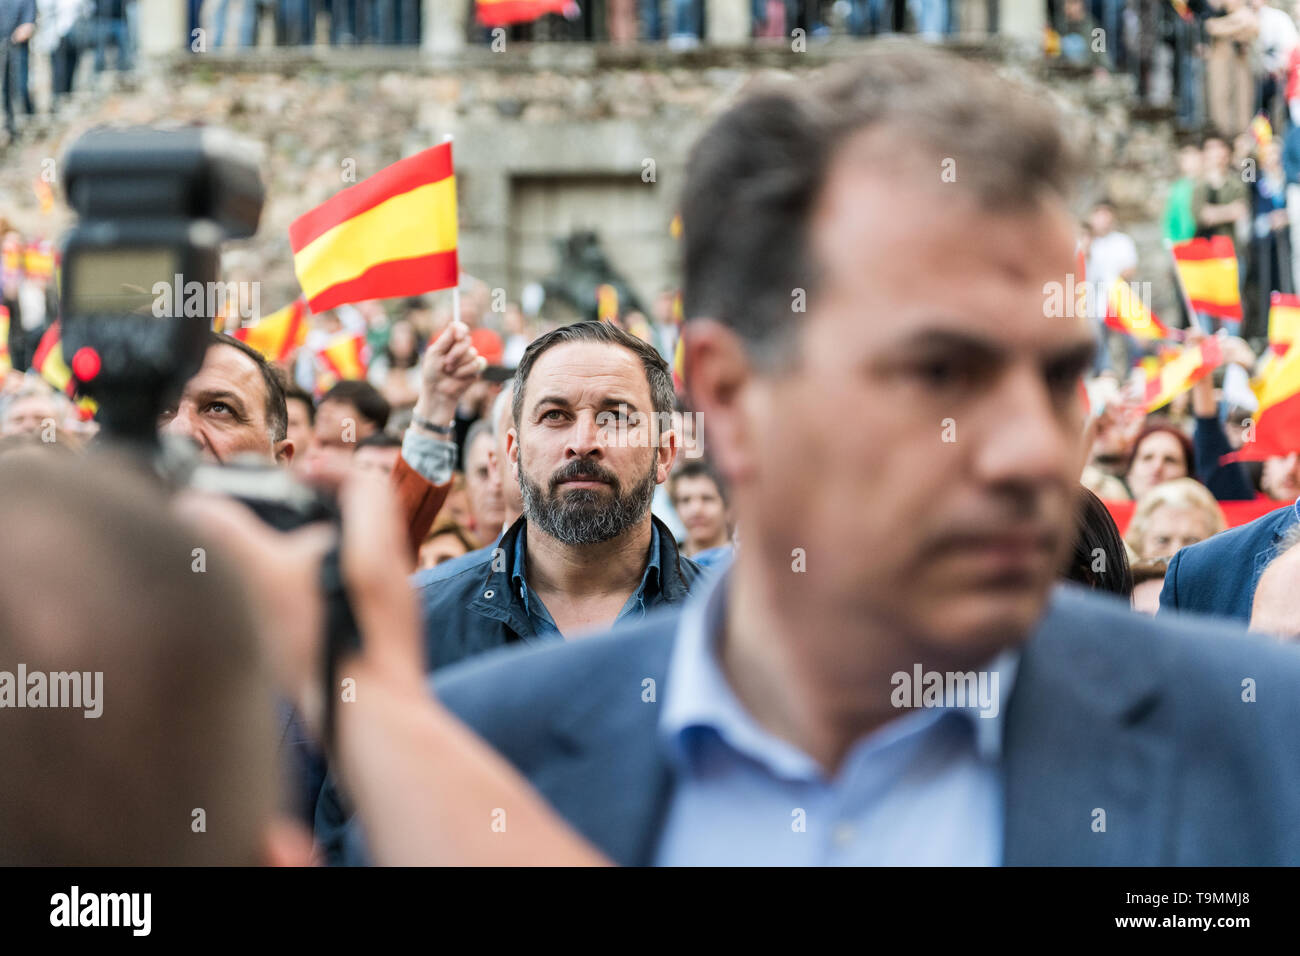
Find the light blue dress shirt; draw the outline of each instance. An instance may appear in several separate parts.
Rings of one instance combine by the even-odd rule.
[[[675,771],[675,783],[655,860],[660,865],[1000,865],[1002,856],[1003,810],[1000,764],[1005,708],[1015,676],[1019,652],[1000,654],[985,670],[999,673],[997,714],[982,717],[977,705],[965,707],[908,709],[854,744],[834,777],[829,778],[810,756],[761,727],[735,697],[720,667],[715,649],[726,617],[727,575],[719,575],[686,605],[669,665],[658,739]]]

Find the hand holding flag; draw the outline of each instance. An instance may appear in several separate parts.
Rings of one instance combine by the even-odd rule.
[[[465,392],[487,366],[486,359],[479,355],[472,343],[469,328],[459,321],[450,324],[427,348],[422,358],[420,395],[414,410],[415,415],[439,425],[450,423],[454,419],[457,405]]]

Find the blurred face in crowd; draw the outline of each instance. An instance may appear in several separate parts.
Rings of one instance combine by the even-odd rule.
[[[294,445],[296,456],[303,456],[309,452],[313,439],[313,426],[311,418],[311,411],[306,402],[301,399],[288,398],[286,403],[288,416],[287,436]]]
[[[1089,217],[1089,224],[1093,236],[1099,237],[1107,235],[1114,228],[1114,212],[1109,206],[1099,205],[1093,209]]]
[[[391,474],[400,455],[401,448],[397,446],[389,447],[365,446],[356,449],[352,463],[354,468],[365,471],[371,471],[384,475]]]
[[[1261,476],[1261,489],[1271,498],[1278,501],[1294,501],[1300,497],[1300,454],[1292,453],[1285,456],[1277,456],[1267,459],[1264,464]]]
[[[507,304],[502,325],[507,335],[516,336],[525,334],[525,323],[523,313],[519,305],[513,302]]]
[[[480,432],[466,452],[465,470],[467,489],[474,517],[474,533],[482,545],[486,545],[496,538],[502,527],[505,509],[501,496],[500,482],[494,484],[489,467],[489,454],[493,441],[491,433],[485,430]]]
[[[745,525],[745,551],[770,557],[765,586],[782,588],[782,601],[838,629],[865,623],[931,658],[992,654],[1035,624],[1071,541],[1076,482],[1082,465],[1083,412],[1077,384],[1094,351],[1084,319],[1048,317],[1043,286],[1063,283],[1074,267],[1074,227],[1064,203],[1054,199],[1014,214],[986,207],[965,192],[901,165],[885,169],[886,146],[849,141],[833,161],[807,229],[820,284],[809,296],[786,366],[762,371],[717,327],[687,327],[692,396],[708,429],[710,450],[733,489],[738,519]],[[865,649],[842,640],[819,655],[838,674],[863,664]],[[791,573],[791,556],[806,555],[806,573]]]
[[[522,495],[509,459],[508,448],[512,423],[511,392],[512,386],[506,385],[503,389],[505,399],[499,399],[500,406],[499,415],[494,425],[495,432],[488,456],[489,481],[495,493],[502,502],[503,514],[502,524],[508,521],[512,523],[523,511]]]
[[[326,457],[348,456],[356,452],[356,443],[375,433],[375,425],[361,415],[357,408],[351,402],[334,399],[320,403],[316,412],[313,447],[314,453]]]
[[[1225,142],[1221,139],[1213,138],[1206,141],[1203,147],[1204,166],[1205,170],[1221,174],[1226,171],[1231,157]]]
[[[445,514],[448,520],[464,528],[469,526],[472,520],[472,513],[462,477],[455,482],[446,499],[440,514]]]
[[[1165,432],[1153,432],[1144,438],[1135,453],[1128,475],[1128,484],[1135,500],[1160,483],[1188,475],[1183,446],[1175,437]]]
[[[286,439],[276,443],[267,416],[267,384],[254,360],[234,347],[214,345],[208,348],[200,371],[186,383],[177,407],[164,413],[160,425],[162,433],[188,438],[196,442],[203,458],[216,463],[227,463],[237,456],[249,454],[282,463],[292,460],[295,447]]]
[[[445,531],[427,538],[422,544],[419,550],[418,565],[420,569],[431,568],[467,553],[465,545],[457,535],[449,531]]]
[[[1159,598],[1163,585],[1163,578],[1154,578],[1135,585],[1131,597],[1131,604],[1135,611],[1153,616],[1158,612],[1159,604]]]
[[[1202,167],[1202,159],[1201,152],[1193,146],[1185,146],[1179,152],[1178,158],[1180,173],[1183,177],[1194,179],[1200,175]]]
[[[1171,556],[1180,549],[1199,542],[1211,536],[1214,530],[1211,520],[1205,513],[1197,508],[1166,505],[1152,512],[1148,518],[1142,551],[1139,558],[1144,560]]]
[[[416,338],[414,329],[410,323],[404,320],[400,320],[392,326],[389,341],[389,349],[395,358],[401,361],[410,361],[414,359],[416,350]]]
[[[21,434],[39,434],[51,421],[56,427],[64,416],[55,395],[33,392],[25,394],[20,394],[9,400],[4,415],[3,426],[0,430],[4,435]]]
[[[726,508],[715,482],[705,474],[677,478],[674,487],[673,504],[678,516],[687,530],[688,542],[694,550],[720,546],[726,543],[727,532]]]
[[[666,480],[674,456],[676,436],[671,430],[658,434],[648,379],[639,359],[631,350],[611,343],[571,342],[553,346],[538,357],[525,384],[521,419],[508,448],[521,488],[527,522],[566,544],[578,545],[610,540],[646,520],[656,484]]]

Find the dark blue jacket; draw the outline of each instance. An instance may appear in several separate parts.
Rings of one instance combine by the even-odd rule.
[[[1256,585],[1264,569],[1274,556],[1276,546],[1283,535],[1297,520],[1295,505],[1285,505],[1252,521],[1180,550],[1173,556],[1166,573],[1160,599],[1159,615],[1190,612],[1217,616],[1249,622]]]
[[[506,532],[493,548],[479,550],[477,559],[460,564],[456,570],[443,573],[440,566],[415,577],[425,628],[426,666],[431,671],[508,644],[539,641],[521,599],[510,585],[515,544],[525,523],[521,517]],[[695,581],[703,572],[699,565],[681,554],[667,526],[651,516],[658,531],[660,580],[657,604],[681,604]]]
[[[1247,636],[1242,630],[1203,620],[1161,621],[1135,614],[1119,601],[1060,587],[1036,633],[1025,644],[1005,716],[1003,755],[1004,865],[1300,865],[1300,763],[1295,758],[1295,730],[1300,724],[1300,648]],[[440,700],[512,763],[565,819],[617,864],[652,863],[672,796],[673,776],[657,735],[661,705],[673,691],[665,679],[680,612],[673,610],[606,637],[484,657],[441,673],[436,683]],[[1107,833],[1094,833],[1088,823],[1095,807],[1107,809]],[[1258,700],[1243,704],[1242,676],[1258,680]],[[647,676],[658,682],[657,702],[646,702],[638,691]]]
[[[509,586],[516,542],[525,522],[521,517],[492,548],[480,549],[478,558],[467,561],[469,554],[457,559],[457,568],[446,570],[441,565],[414,576],[424,614],[427,668],[433,670],[509,645],[562,643],[555,634],[542,640],[534,632],[519,595]],[[315,805],[315,838],[330,863],[347,861],[346,845],[355,837],[355,827],[349,824],[350,811],[332,776],[325,781]],[[680,554],[670,531],[659,519],[651,516],[658,532],[660,580],[656,607],[678,606],[688,598],[690,589],[705,571],[692,560]]]

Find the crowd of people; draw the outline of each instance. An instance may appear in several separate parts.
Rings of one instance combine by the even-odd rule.
[[[1300,708],[1296,454],[1264,465],[1261,489],[1281,507],[1227,532],[1213,494],[1251,481],[1202,449],[1231,446],[1214,380],[1198,382],[1188,416],[1159,420],[1094,377],[1094,331],[1044,309],[1044,288],[1074,269],[1076,159],[1049,102],[982,66],[918,44],[846,64],[808,84],[764,85],[719,114],[693,149],[682,196],[682,314],[555,323],[513,307],[497,314],[475,279],[451,297],[366,303],[312,317],[311,335],[352,327],[371,340],[370,378],[320,379],[309,345],[276,362],[233,335],[211,331],[202,364],[161,417],[158,434],[219,466],[251,460],[333,495],[342,523],[277,533],[236,501],[191,489],[169,499],[153,477],[65,434],[83,416],[16,366],[0,414],[0,522],[29,547],[0,549],[0,667],[103,672],[102,716],[0,702],[0,863],[462,863],[1086,865],[1273,864],[1300,862],[1293,735]],[[333,547],[360,639],[326,659],[321,562]],[[1105,497],[1138,499],[1123,538]],[[964,171],[956,183],[931,174],[951,155]]]

